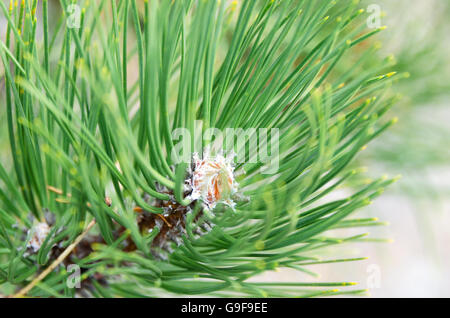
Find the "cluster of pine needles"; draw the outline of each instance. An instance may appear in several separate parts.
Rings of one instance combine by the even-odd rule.
[[[395,180],[383,177],[351,189],[347,196],[338,199],[332,194],[363,170],[351,165],[360,150],[395,122],[384,115],[396,101],[389,89],[393,80],[400,77],[392,71],[393,61],[379,57],[371,38],[384,28],[368,29],[366,15],[356,1],[264,0],[221,1],[169,0],[70,1],[23,0],[11,3],[9,8],[0,0],[0,10],[7,20],[5,40],[0,42],[0,55],[4,71],[4,100],[0,110],[5,112],[9,146],[8,159],[0,164],[0,293],[13,296],[48,297],[154,297],[178,294],[189,295],[295,297],[361,294],[366,290],[349,288],[351,282],[263,282],[254,277],[271,270],[294,269],[315,277],[311,265],[334,262],[356,261],[364,259],[328,259],[322,250],[346,243],[379,240],[363,234],[336,237],[336,230],[381,225],[377,220],[351,217],[355,212],[367,205]],[[193,134],[199,121],[201,128],[279,129],[278,170],[270,175],[262,172],[263,163],[245,162],[234,166],[239,195],[235,208],[220,203],[210,211],[200,199],[189,201],[185,186],[189,165],[175,163],[171,155],[176,145],[171,132],[177,128],[185,128]],[[38,223],[49,226],[37,249],[29,249]],[[352,67],[338,72],[335,67],[350,54],[354,59]],[[68,283],[75,272],[71,268],[79,268],[80,284],[75,288]],[[181,228],[174,239],[172,228],[176,226]]]

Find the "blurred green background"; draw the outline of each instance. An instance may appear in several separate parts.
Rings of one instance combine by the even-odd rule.
[[[450,1],[434,0],[425,1],[415,0],[377,1],[386,15],[382,20],[388,27],[389,31],[384,33],[384,52],[393,53],[397,60],[397,71],[406,71],[410,73],[410,78],[399,83],[395,89],[404,96],[394,111],[399,118],[398,124],[380,139],[368,147],[362,158],[372,173],[383,172],[390,174],[400,174],[404,177],[368,209],[368,213],[390,221],[389,234],[395,241],[387,247],[376,246],[371,248],[368,264],[378,264],[380,269],[380,286],[371,291],[374,296],[397,296],[450,297],[450,130],[450,22]]]

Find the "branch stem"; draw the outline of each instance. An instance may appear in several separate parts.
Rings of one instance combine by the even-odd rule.
[[[42,272],[32,281],[26,286],[18,292],[11,297],[16,298],[23,297],[34,287],[41,281],[57,267],[73,250],[81,241],[88,233],[95,224],[95,220],[92,220],[84,231],[84,232],[80,234],[72,244],[68,246],[60,256],[46,269]]]

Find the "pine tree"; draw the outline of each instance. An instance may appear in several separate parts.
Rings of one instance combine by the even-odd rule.
[[[359,151],[396,121],[383,118],[395,101],[389,90],[394,74],[390,58],[379,59],[369,39],[384,28],[367,29],[365,14],[356,1],[192,1],[88,1],[76,2],[60,0],[64,13],[57,20],[49,16],[49,2],[33,0],[7,6],[0,2],[1,9],[8,21],[5,42],[1,42],[0,54],[5,70],[5,95],[11,163],[0,164],[0,287],[6,295],[42,297],[145,297],[177,294],[227,296],[319,296],[365,293],[360,289],[346,289],[350,282],[257,282],[249,279],[268,270],[291,268],[313,275],[305,266],[327,262],[355,261],[363,259],[317,259],[324,249],[338,244],[372,240],[363,234],[338,238],[327,233],[332,229],[378,225],[376,220],[350,217],[377,197],[394,179],[383,177],[358,187],[346,198],[334,199],[329,196],[339,187],[344,186],[362,170],[350,165]],[[232,129],[242,132],[235,137],[246,142],[222,142],[221,138],[197,139],[213,128],[220,132]],[[69,285],[79,267],[81,278],[79,289]],[[350,51],[356,60],[346,68],[339,67]],[[183,138],[177,139],[173,131],[187,132]],[[265,153],[270,160],[260,160],[259,155]],[[370,59],[370,67],[358,67]],[[42,17],[35,14],[41,4]]]

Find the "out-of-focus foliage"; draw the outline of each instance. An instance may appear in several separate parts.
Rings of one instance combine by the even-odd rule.
[[[364,5],[378,4],[382,11],[381,21],[391,30],[396,31],[382,34],[383,46],[380,50],[383,54],[391,54],[396,61],[395,70],[399,72],[409,72],[409,78],[399,81],[396,86],[396,90],[401,94],[401,100],[394,112],[399,118],[399,123],[388,132],[387,137],[380,142],[376,141],[364,153],[362,159],[366,161],[368,165],[395,172],[400,172],[405,176],[425,174],[433,168],[448,165],[448,159],[450,155],[450,126],[448,122],[450,115],[449,107],[450,91],[450,65],[449,61],[450,51],[450,27],[448,20],[450,13],[450,2],[437,0],[423,1],[410,1],[406,0],[394,1],[383,0],[375,1],[366,0]],[[416,191],[410,192],[412,182],[407,182],[411,185],[405,188],[405,194],[411,193],[415,195]],[[445,190],[437,186],[436,191]],[[419,181],[418,186],[423,187]]]

